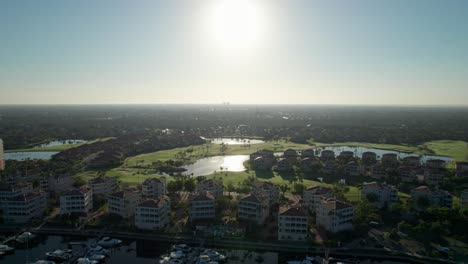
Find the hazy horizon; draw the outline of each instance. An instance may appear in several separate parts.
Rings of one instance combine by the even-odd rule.
[[[424,1],[295,1],[257,0],[145,1],[44,1],[0,1],[0,105],[155,105],[220,104],[227,101],[234,105],[313,105],[466,107],[468,103],[468,2],[463,0],[443,1],[430,0]]]

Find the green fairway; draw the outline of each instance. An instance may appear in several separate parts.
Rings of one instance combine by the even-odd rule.
[[[468,143],[463,141],[440,140],[435,141],[431,141],[420,145],[429,149],[437,155],[439,155],[451,157],[458,161],[468,161]]]
[[[414,146],[406,145],[384,144],[375,143],[359,142],[345,142],[325,143],[317,142],[313,141],[309,141],[309,145],[310,144],[315,147],[336,146],[362,147],[371,148],[382,149],[399,151],[404,152],[417,152],[418,148]]]

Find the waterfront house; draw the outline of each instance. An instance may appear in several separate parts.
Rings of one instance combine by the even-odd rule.
[[[190,196],[189,201],[190,205],[189,206],[189,215],[191,221],[203,219],[211,219],[215,218],[215,197],[212,193],[208,192],[199,192],[201,193],[194,194]]]
[[[88,181],[88,183],[91,187],[94,195],[107,195],[111,193],[115,190],[116,190],[118,184],[117,183],[116,177],[111,177],[101,176],[94,179]]]
[[[80,186],[82,187],[72,189],[61,194],[60,197],[60,214],[63,215],[78,213],[76,214],[86,214],[90,212],[93,208],[93,194],[92,189],[88,186]]]
[[[303,193],[303,202],[306,206],[308,208],[314,212],[316,211],[319,204],[323,197],[324,198],[331,198],[333,194],[333,190],[331,188],[315,185],[317,186],[311,186],[305,189]]]
[[[374,201],[369,201],[378,208],[387,208],[393,203],[398,202],[398,192],[395,186],[389,185],[385,183],[369,182],[371,183],[364,183],[361,192],[361,199],[366,199],[371,195],[375,196],[376,200]]]
[[[251,193],[239,199],[238,210],[238,219],[241,220],[251,221],[258,225],[262,225],[265,221],[269,215],[269,200],[266,196],[259,193],[255,194]]]
[[[321,152],[320,159],[323,161],[333,160],[335,159],[335,155],[334,151],[330,150],[322,150]]]
[[[280,172],[289,172],[293,170],[293,165],[292,165],[290,160],[285,158],[279,158],[276,165],[276,170]]]
[[[453,199],[452,195],[448,192],[443,190],[432,190],[427,186],[420,186],[411,190],[411,199],[413,206],[416,210],[424,210],[433,205],[452,208]]]
[[[196,190],[198,193],[202,193],[209,192],[213,195],[216,196],[222,196],[223,194],[223,185],[222,181],[218,180],[211,179],[207,179],[200,182],[196,184]]]
[[[171,211],[170,200],[168,196],[162,196],[157,199],[148,199],[143,201],[136,206],[135,213],[135,226],[140,229],[153,230],[163,230],[169,225],[170,221],[170,209]]]
[[[331,198],[326,198],[321,200],[319,204],[317,209],[316,220],[316,224],[321,227],[330,232],[334,233],[353,229],[353,225],[354,211],[353,206],[347,203]]]
[[[136,205],[140,202],[142,197],[140,192],[136,189],[132,188],[126,188],[121,191],[111,193],[108,197],[108,209],[110,214],[115,214],[121,216],[122,218],[129,219],[134,217]]]
[[[148,178],[143,182],[142,187],[142,196],[146,198],[149,198],[158,199],[158,198],[166,195],[166,180],[165,176],[160,178]]]
[[[30,221],[35,218],[38,218],[42,216],[47,205],[47,195],[43,192],[30,192],[25,194],[20,194],[3,202],[3,218],[6,223],[26,223]]]
[[[279,208],[278,219],[278,240],[282,240],[303,241],[307,239],[309,233],[308,224],[308,215],[306,209],[297,205],[293,206],[285,206]]]
[[[253,188],[252,193],[257,194],[267,197],[270,205],[277,204],[279,201],[280,195],[280,191],[281,191],[279,186],[272,183],[273,182],[265,181],[257,181],[253,184]]]

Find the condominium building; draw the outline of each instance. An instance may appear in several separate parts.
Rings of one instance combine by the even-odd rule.
[[[434,186],[434,185],[438,185],[442,183],[445,177],[445,173],[443,170],[439,169],[425,169],[424,172],[424,181],[426,184]]]
[[[362,160],[365,165],[371,165],[376,163],[377,161],[377,154],[374,152],[367,151],[362,153]]]
[[[381,162],[382,166],[387,167],[385,168],[390,168],[397,167],[398,165],[398,155],[394,153],[386,153],[382,155]]]
[[[371,182],[369,183],[364,183],[362,188],[361,195],[361,199],[367,199],[371,195],[375,196],[376,200],[372,202],[376,207],[380,208],[384,208],[389,207],[392,203],[396,203],[398,200],[398,192],[395,186],[390,185],[383,183]]]
[[[306,157],[301,160],[300,163],[301,170],[304,172],[311,172],[318,169],[320,167],[320,163],[318,159],[314,157]]]
[[[301,156],[302,158],[315,157],[315,149],[306,149],[301,152]]]
[[[77,213],[89,213],[93,208],[93,194],[92,189],[88,186],[81,186],[81,187],[70,190],[63,193],[60,197],[60,213],[61,215]]]
[[[387,170],[385,167],[380,164],[376,164],[372,166],[370,170],[370,177],[374,178],[375,179],[384,179],[388,177]]]
[[[141,200],[141,193],[137,189],[131,188],[127,188],[120,191],[114,192],[108,196],[108,207],[109,213],[118,215],[126,219],[132,218],[135,214],[135,208]]]
[[[213,195],[216,196],[222,196],[223,194],[223,185],[222,181],[218,180],[211,179],[207,179],[197,183],[196,190],[198,193],[202,193],[209,192]]]
[[[4,184],[0,185],[0,202],[6,200],[13,198],[22,194],[26,194],[32,192],[33,188],[31,183],[25,182],[18,182],[20,183],[12,184]]]
[[[197,194],[192,195],[189,199],[190,204],[189,207],[189,215],[191,221],[202,219],[211,219],[215,217],[215,199],[214,195],[209,192],[202,192]]]
[[[48,187],[49,191],[53,192],[58,193],[64,192],[70,190],[73,186],[74,181],[72,176],[70,175],[57,174],[49,176],[48,181]]]
[[[276,170],[280,172],[289,172],[293,170],[293,166],[290,160],[286,158],[279,158],[276,165]]]
[[[267,181],[258,181],[253,184],[253,188],[252,192],[255,194],[264,195],[267,197],[270,205],[277,204],[279,201],[280,195],[280,191],[281,191],[279,186]]]
[[[135,226],[140,229],[155,230],[163,230],[169,225],[170,221],[170,209],[171,205],[169,197],[165,196],[161,196],[160,198],[156,199],[148,199],[140,203],[136,206],[135,215]]]
[[[268,199],[265,195],[257,194],[250,193],[239,200],[238,209],[238,219],[243,220],[251,221],[259,225],[263,224],[269,215],[269,204]]]
[[[452,195],[448,192],[443,190],[432,190],[426,186],[420,186],[411,190],[411,200],[415,209],[420,210],[424,210],[428,207],[432,205],[451,208],[453,203],[453,199]]]
[[[332,198],[327,198],[321,200],[317,210],[316,220],[316,224],[321,227],[330,232],[334,233],[353,229],[353,225],[354,211],[352,205],[346,203]]]
[[[297,151],[293,149],[288,149],[283,152],[283,157],[289,160],[289,161],[293,162],[297,159],[298,155]]]
[[[416,181],[417,180],[416,171],[418,169],[413,169],[412,167],[406,166],[400,166],[397,170],[398,175],[401,181],[403,182],[407,182],[407,183]]]
[[[307,208],[308,208],[314,212],[315,212],[323,197],[324,198],[331,198],[333,194],[333,190],[330,188],[322,186],[311,186],[307,188],[306,188],[303,193],[303,201]]]
[[[287,207],[280,207],[278,217],[278,240],[287,240],[302,241],[307,239],[309,233],[308,224],[308,216],[307,211],[305,208],[298,206]]]
[[[272,168],[274,161],[275,160],[273,151],[267,150],[260,150],[250,154],[249,159],[251,165],[253,169],[258,170],[268,170]]]
[[[149,178],[144,181],[142,185],[142,193],[143,197],[149,198],[158,199],[158,198],[166,195],[166,180],[165,176],[160,178]]]
[[[47,198],[44,192],[30,192],[28,193],[19,195],[2,202],[4,214],[3,215],[4,221],[8,223],[26,223],[35,218],[38,218],[42,216],[47,205]]]
[[[456,162],[456,166],[455,171],[456,176],[463,177],[464,177],[468,176],[468,162]]]
[[[333,160],[335,159],[335,155],[334,151],[330,150],[322,150],[321,152],[320,159],[323,161],[329,160]]]
[[[359,176],[360,174],[360,167],[358,162],[356,161],[351,161],[347,163],[346,163],[344,167],[345,174],[348,176]]]
[[[421,166],[421,161],[419,157],[415,156],[409,156],[402,159],[403,166],[405,166],[413,168],[417,168]]]
[[[337,168],[337,164],[335,160],[333,159],[327,159],[329,160],[325,160],[323,163],[322,171],[326,174],[332,174],[336,173]]]
[[[447,165],[446,161],[439,159],[428,159],[425,164],[426,164],[426,167],[432,169],[442,169],[446,168],[446,164]]]
[[[97,178],[96,178],[89,181],[88,183],[91,187],[94,195],[108,195],[116,190],[118,185],[116,177],[108,177],[102,176]]]

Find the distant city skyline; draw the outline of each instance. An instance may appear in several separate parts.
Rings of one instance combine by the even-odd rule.
[[[468,106],[468,1],[459,0],[447,1],[425,0],[405,1],[339,0],[321,1],[238,0],[162,1],[57,1],[46,0],[42,1],[0,1],[0,104],[219,104],[223,102],[235,104],[420,105]]]

